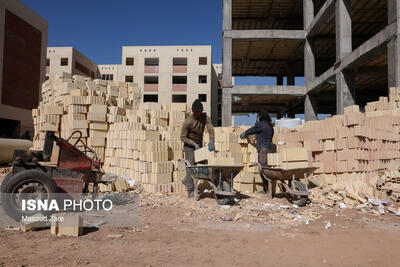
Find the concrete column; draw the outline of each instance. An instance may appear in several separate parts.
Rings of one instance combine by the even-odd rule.
[[[336,89],[337,87],[336,96],[336,113],[339,114],[343,114],[344,112],[344,107],[350,106],[355,104],[355,90],[354,73],[350,73],[341,71],[336,76]]]
[[[222,126],[231,126],[232,122],[232,98],[231,89],[227,88],[223,88],[222,91]]]
[[[336,61],[339,61],[343,58],[348,55],[352,52],[352,36],[351,13],[351,5],[350,0],[336,0],[336,5]],[[353,74],[345,73],[343,71],[336,74],[336,97],[337,95],[336,104],[337,102],[336,113],[339,114],[343,114],[344,110],[344,107],[352,105],[355,103],[355,91],[354,76]]]
[[[223,87],[232,88],[232,38],[228,37],[225,37],[225,31],[232,30],[232,0],[223,0],[223,56]]]
[[[305,41],[304,52],[304,71],[306,90],[308,91],[311,87],[312,82],[314,81],[315,75],[315,59],[314,52],[313,39],[307,36]],[[307,94],[305,98],[304,110],[305,120],[308,121],[313,120],[317,120],[317,108],[316,101],[315,97]],[[303,22],[305,31],[309,27],[312,22],[314,18],[314,6],[313,1],[307,0],[303,0]]]
[[[223,0],[223,59],[222,68],[223,66],[222,75],[223,75],[222,80],[222,126],[232,126],[232,97],[231,93],[232,83],[232,38],[228,37],[225,37],[225,31],[229,31],[232,30],[232,0]]]
[[[400,30],[398,26],[397,29],[396,36],[387,44],[388,50],[388,87],[400,87],[400,37],[399,39]],[[397,21],[400,16],[400,0],[388,0],[388,24],[390,24]]]
[[[305,98],[305,105],[304,103],[305,111],[304,116],[306,121],[318,120],[317,111],[317,105],[316,96],[310,95],[312,94],[307,94]]]
[[[276,84],[279,85],[283,85],[283,76],[280,76],[276,77]]]

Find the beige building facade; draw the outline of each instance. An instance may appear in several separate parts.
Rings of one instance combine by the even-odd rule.
[[[11,138],[18,138],[27,130],[31,131],[31,137],[33,134],[32,108],[37,107],[40,99],[40,88],[45,79],[45,69],[48,25],[47,21],[33,11],[19,0],[0,0],[0,122],[2,126],[0,129],[0,137]]]
[[[143,102],[156,102],[164,104],[173,103],[186,103],[190,109],[195,99],[200,99],[203,103],[205,112],[211,115],[214,124],[217,125],[218,119],[214,111],[218,110],[216,101],[217,87],[216,81],[214,81],[212,59],[211,46],[124,46],[122,49],[122,75],[123,81],[133,82],[138,84],[143,91]]]
[[[95,63],[76,49],[73,47],[47,47],[46,72],[46,78],[55,73],[59,73],[64,72],[69,73],[73,75],[81,75],[93,78],[100,78],[100,73],[97,64]]]
[[[122,65],[120,64],[100,64],[102,65],[98,65],[98,67],[100,74],[100,78],[104,80],[115,81],[124,81],[124,79],[122,73]]]
[[[89,76],[112,81],[136,83],[142,89],[144,102],[157,102],[162,104],[175,103],[187,103],[189,110],[195,99],[200,99],[203,103],[204,109],[211,117],[214,125],[221,125],[221,113],[222,95],[221,84],[222,64],[212,64],[211,46],[122,46],[122,64],[103,64],[97,65],[72,47],[47,47],[47,77],[53,73],[64,72]],[[90,75],[80,72],[76,68],[76,60],[90,71]]]

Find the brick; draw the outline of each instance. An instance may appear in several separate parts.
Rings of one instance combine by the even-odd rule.
[[[90,146],[95,146],[104,147],[105,145],[105,138],[93,138],[89,137],[88,139],[87,137],[87,144],[90,148]]]
[[[62,213],[54,215],[53,214],[53,219],[55,219],[51,224],[51,234],[53,234],[59,236],[72,236],[76,237],[82,235],[83,227],[83,219],[81,215]]]
[[[355,113],[360,112],[359,106],[357,105],[351,105],[353,106],[344,107],[344,114]]]
[[[211,158],[214,158],[216,155],[214,151],[210,152],[207,147],[203,147],[199,149],[194,151],[195,162],[200,162],[208,160]]]
[[[172,182],[172,173],[152,173],[151,176],[151,183],[156,184],[164,184]]]
[[[346,126],[354,125],[358,125],[363,124],[363,121],[364,117],[362,113],[358,112],[352,112],[354,113],[350,113],[346,114]]]
[[[311,131],[303,131],[305,132],[301,132],[302,140],[303,141],[305,141],[310,142],[315,140],[316,138],[315,132]]]
[[[308,157],[307,150],[303,148],[284,148],[283,151],[280,152],[279,155],[280,160],[287,162],[296,161],[307,161],[308,159]]]
[[[105,114],[107,113],[107,105],[102,105],[94,104],[89,106],[89,112]]]
[[[84,120],[76,120],[71,122],[71,128],[74,129],[87,129],[88,127],[88,121]]]
[[[219,158],[213,157],[208,159],[208,164],[213,165],[235,165],[235,161],[234,158]]]
[[[104,122],[105,123],[99,122],[89,123],[89,128],[92,130],[102,130],[107,131],[108,129],[108,124]]]
[[[302,168],[308,167],[308,161],[298,161],[294,162],[282,162],[281,168],[282,167],[284,169]]]
[[[297,142],[301,141],[300,134],[299,132],[288,132],[286,133],[284,138],[285,142]]]
[[[241,183],[254,183],[255,178],[253,173],[249,173],[245,172],[247,173],[242,173],[241,177],[238,179],[240,182]]]

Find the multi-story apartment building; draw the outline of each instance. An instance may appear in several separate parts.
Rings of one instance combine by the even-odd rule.
[[[93,78],[100,78],[100,73],[97,64],[95,63],[76,49],[72,47],[47,47],[46,72],[46,78],[48,78],[51,74],[56,73],[65,72],[70,73],[73,75],[77,74],[82,75]]]
[[[33,122],[31,113],[31,109],[37,107],[40,97],[40,88],[45,79],[45,68],[48,26],[47,21],[30,9],[20,1],[0,0],[0,125],[0,137],[13,138],[19,138],[22,133],[27,130],[31,130],[31,136],[33,133]]]
[[[72,47],[48,47],[47,72],[49,77],[50,73],[63,72],[80,74],[112,81],[136,83],[143,90],[143,102],[156,102],[164,104],[173,103],[186,103],[190,110],[191,106],[195,99],[200,99],[203,103],[204,109],[211,117],[214,125],[221,125],[222,86],[221,82],[222,64],[212,64],[211,46],[123,46],[122,51],[122,64],[105,64],[97,65]],[[82,73],[82,66],[86,67],[86,71]],[[80,66],[77,70],[76,66]]]
[[[102,65],[98,65],[98,67],[100,74],[101,79],[105,80],[114,81],[125,81],[125,78],[123,78],[122,71],[122,65],[120,64],[100,64]]]
[[[187,103],[189,109],[196,98],[203,102],[204,110],[211,115],[214,124],[216,125],[218,121],[217,113],[213,112],[217,110],[217,81],[213,81],[213,69],[211,51],[211,46],[124,46],[122,50],[122,69],[123,81],[134,82],[138,84],[143,90],[143,102],[156,102],[164,104],[173,103]]]

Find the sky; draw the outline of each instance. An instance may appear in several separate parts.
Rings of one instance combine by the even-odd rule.
[[[112,1],[98,0],[71,0],[65,1],[43,0],[21,0],[29,7],[48,21],[48,46],[72,46],[76,48],[92,60],[98,64],[121,64],[122,46],[127,45],[137,46],[176,45],[212,45],[213,63],[222,63],[222,0],[152,0],[116,0]]]
[[[222,0],[116,0],[112,1],[100,0],[71,0],[65,1],[43,0],[21,0],[29,7],[48,21],[48,46],[73,46],[97,64],[121,64],[122,46],[194,45],[212,45],[212,63],[222,63]],[[271,85],[276,84],[276,78],[260,77],[243,77],[235,79],[237,85]],[[256,120],[254,116],[246,117],[238,120],[239,124],[251,125]],[[304,85],[304,78],[296,78],[296,85]]]

